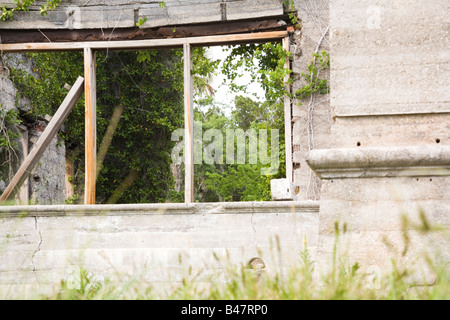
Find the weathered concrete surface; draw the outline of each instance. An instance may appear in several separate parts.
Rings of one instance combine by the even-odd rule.
[[[426,226],[435,224],[450,228],[450,217],[449,126],[450,97],[449,66],[449,1],[439,0],[430,2],[410,0],[392,1],[330,0],[331,80],[331,106],[333,121],[328,146],[310,152],[308,163],[322,179],[318,258],[322,267],[329,267],[336,239],[335,230],[340,230],[340,241],[351,262],[357,261],[364,271],[370,269],[386,270],[390,265],[390,258],[398,258],[400,263],[411,266],[425,253],[431,256],[435,254],[447,264],[450,259],[450,240],[444,232],[424,231]],[[425,271],[425,282],[433,282],[429,272]],[[424,225],[423,212],[427,220]]]
[[[66,151],[64,141],[56,136],[52,140],[39,161],[33,169],[29,178],[30,184],[30,204],[48,205],[57,204],[63,204],[65,200],[65,179]],[[30,144],[34,145],[38,140],[42,133],[43,132],[39,130],[30,131]]]
[[[414,147],[391,147],[369,148],[347,149],[331,149],[313,150],[308,155],[307,162],[322,179],[335,179],[358,178],[410,176],[416,177],[423,176],[450,176],[450,146],[432,146]]]
[[[367,114],[373,110],[388,113],[410,112],[412,109],[431,112],[444,110],[449,111],[449,82],[448,78],[449,66],[448,35],[449,31],[448,2],[444,0],[438,0],[433,2],[404,0],[393,3],[388,1],[331,1],[332,46],[334,51],[332,79],[333,85],[332,104],[336,114],[359,113]]]
[[[164,5],[160,5],[161,1],[155,0],[127,1],[123,0],[97,1],[74,0],[70,1],[63,1],[54,11],[49,11],[47,17],[42,17],[39,13],[40,6],[46,1],[38,1],[31,7],[29,12],[18,12],[15,16],[13,21],[0,22],[0,29],[78,29],[123,28],[136,27],[136,23],[142,19],[147,19],[141,28],[151,28],[170,25],[174,26],[192,24],[249,19],[264,17],[282,16],[284,12],[282,1],[274,0],[193,0],[187,1],[165,0]],[[3,0],[2,4],[12,7],[16,6],[13,0]]]
[[[118,274],[123,277],[142,275],[143,283],[163,284],[169,282],[178,283],[184,278],[205,282],[210,274],[217,276],[226,268],[244,266],[254,257],[260,257],[265,263],[267,271],[282,271],[300,262],[298,253],[303,249],[304,238],[308,240],[308,248],[313,255],[317,245],[318,203],[313,201],[303,202],[281,202],[222,203],[214,204],[175,204],[92,206],[30,206],[0,207],[0,295],[8,298],[35,293],[36,285],[45,292],[49,290],[63,278],[68,278],[75,267],[82,267],[103,278]],[[192,267],[192,276],[187,272]]]
[[[296,187],[296,197],[300,200],[312,199],[318,200],[320,196],[320,181],[306,163],[305,158],[308,151],[319,148],[329,148],[332,121],[330,105],[330,95],[315,94],[310,97],[292,100],[292,135],[294,176],[293,181]],[[292,67],[294,82],[291,89],[293,93],[308,84],[302,73],[309,74],[308,66],[313,62],[313,54],[323,51],[330,52],[329,31],[329,6],[328,1],[314,1],[296,0],[295,5],[301,25],[301,30],[297,30],[291,37],[291,43],[290,50],[293,55]],[[329,79],[329,70],[324,70],[317,76],[321,79]]]
[[[319,245],[317,251],[317,265],[322,273],[330,270],[336,242],[336,223],[340,227],[339,247],[339,257],[346,257],[350,265],[357,262],[363,272],[375,268],[382,273],[392,269],[392,258],[401,269],[406,266],[420,275],[415,280],[422,284],[432,282],[433,276],[426,259],[429,258],[440,267],[447,265],[450,260],[450,201],[448,197],[450,186],[448,177],[392,177],[333,179],[323,180],[320,216],[319,221]]]
[[[335,230],[340,230],[340,241],[350,260],[359,262],[364,270],[388,267],[392,257],[402,259],[402,263],[411,264],[422,253],[436,253],[428,248],[439,250],[444,261],[449,255],[449,241],[440,233],[421,234],[426,225],[419,212],[425,212],[427,221],[448,227],[450,180],[448,172],[449,118],[449,9],[447,0],[426,1],[422,0],[346,0],[312,1],[295,0],[302,27],[291,36],[292,67],[294,79],[293,91],[305,86],[300,73],[307,71],[313,52],[323,49],[331,51],[330,88],[331,106],[326,95],[314,101],[292,101],[294,183],[300,198],[317,198],[321,186],[321,204],[319,217],[286,209],[274,209],[279,203],[242,208],[238,204],[166,208],[172,214],[155,212],[156,207],[106,208],[114,213],[101,213],[102,208],[57,206],[45,209],[33,207],[35,214],[16,220],[19,211],[6,215],[2,228],[20,226],[16,234],[5,231],[4,244],[11,243],[17,250],[1,263],[6,266],[2,273],[6,288],[12,283],[33,284],[38,278],[43,284],[53,281],[44,277],[55,270],[55,279],[67,272],[61,262],[71,258],[96,270],[110,270],[111,265],[123,266],[124,271],[150,265],[158,279],[180,279],[179,254],[182,250],[183,261],[199,263],[202,270],[219,270],[210,259],[213,252],[224,255],[225,248],[229,247],[233,261],[244,263],[254,255],[257,247],[273,248],[273,240],[265,240],[280,232],[280,240],[289,250],[283,250],[283,257],[294,257],[303,233],[318,227],[318,239],[307,234],[310,245],[317,248],[317,267],[330,267],[336,238]],[[27,25],[0,24],[0,28],[49,28],[134,27],[137,21],[148,14],[156,14],[141,27],[169,23],[163,13],[177,17],[174,23],[193,23],[232,18],[230,8],[241,6],[234,13],[251,19],[242,5],[252,4],[252,13],[269,12],[272,4],[277,5],[271,13],[278,17],[281,1],[265,1],[261,11],[254,10],[256,1],[225,1],[227,10],[217,1],[201,0],[189,2],[195,6],[203,5],[205,14],[183,15],[179,0],[167,1],[167,9],[160,8],[157,1],[140,1],[131,11],[126,1],[80,1],[72,4],[83,4],[79,14],[75,9],[58,11],[50,14],[45,26],[34,11],[36,19]],[[323,181],[318,180],[307,165],[307,152],[312,150],[308,162]],[[278,260],[268,258],[268,266],[276,266]],[[85,243],[93,243],[92,249],[86,249]],[[299,220],[304,229],[294,227]],[[119,10],[107,6],[112,2]],[[78,259],[84,251],[86,258]],[[263,251],[264,258],[270,255]],[[155,261],[164,261],[162,266]]]
[[[278,201],[283,200],[293,200],[295,197],[293,184],[287,179],[274,179],[270,181],[271,190],[271,194],[272,200]]]
[[[36,204],[63,204],[65,199],[65,148],[64,141],[55,137],[52,141],[31,173],[31,177],[28,184],[29,192],[29,199],[22,199],[22,202]],[[12,68],[23,70],[34,77],[40,77],[33,70],[33,62],[24,54],[5,54],[0,62],[4,69],[0,76],[0,108],[7,111],[14,110],[26,113],[30,111],[30,103],[29,99],[22,97],[18,91],[10,77],[9,73]],[[2,163],[1,172],[6,171],[6,167],[9,167],[8,177],[5,178],[0,189],[0,193],[2,193],[26,156],[37,141],[48,123],[46,119],[37,119],[30,123],[22,122],[22,128],[27,132],[23,136],[25,141],[18,137],[16,155],[8,162]],[[23,143],[27,145],[23,149]],[[17,128],[15,131],[19,132]]]
[[[414,113],[415,106],[413,104],[410,114],[406,113],[394,115],[378,115],[375,113],[365,116],[336,117],[335,124],[332,128],[331,135],[335,144],[341,148],[368,147],[401,146],[411,146],[450,145],[450,113],[446,112],[420,112]],[[383,112],[381,109],[376,112]]]

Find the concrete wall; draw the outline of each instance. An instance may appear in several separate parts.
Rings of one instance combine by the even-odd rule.
[[[321,150],[311,150],[307,161],[322,179],[322,187],[319,232],[320,241],[318,252],[319,260],[326,261],[332,254],[331,243],[334,239],[334,222],[341,222],[347,225],[345,244],[351,261],[358,261],[364,269],[374,266],[384,269],[390,266],[390,258],[395,255],[389,248],[388,242],[402,248],[406,233],[411,240],[407,256],[398,255],[407,266],[417,259],[417,254],[426,252],[431,255],[438,250],[441,258],[449,255],[449,239],[442,234],[430,245],[430,234],[421,235],[413,225],[405,223],[405,219],[415,221],[415,225],[420,224],[419,212],[424,212],[430,224],[438,224],[448,229],[450,212],[449,129],[450,102],[449,95],[449,9],[447,1],[369,1],[330,0],[331,48],[331,106],[334,122],[329,137],[329,145]]]
[[[169,282],[178,283],[184,280],[207,281],[209,276],[219,277],[225,268],[246,266],[252,258],[259,257],[263,259],[267,272],[274,271],[280,272],[300,263],[299,254],[306,238],[310,252],[314,255],[317,244],[318,202],[294,202],[195,204],[190,205],[180,204],[91,206],[30,206],[0,207],[0,296],[8,298],[27,296],[35,292],[37,286],[43,292],[47,292],[63,278],[68,279],[77,268],[82,267],[101,278],[112,277],[141,276],[143,284],[163,285]],[[192,273],[187,272],[191,266]]]
[[[151,28],[163,26],[175,26],[202,23],[251,19],[283,15],[283,1],[275,0],[192,0],[188,1],[170,0],[164,0],[165,5],[161,5],[159,0],[130,1],[126,0],[92,0],[88,1],[82,0],[74,0],[70,1],[63,1],[55,10],[49,11],[47,17],[42,17],[39,13],[40,7],[46,1],[38,1],[31,7],[29,12],[18,12],[12,21],[1,22],[0,28],[11,29],[89,29],[135,28],[140,19],[147,18],[146,22],[141,25],[142,28]],[[1,4],[14,7],[14,0],[4,0]]]
[[[317,201],[320,197],[320,181],[306,163],[306,155],[309,150],[327,148],[330,140],[331,127],[333,122],[330,107],[330,94],[321,95],[317,93],[303,99],[296,98],[292,100],[292,136],[294,176],[293,181],[296,188],[296,197],[300,200],[312,199]],[[293,54],[292,69],[294,82],[291,89],[293,93],[308,84],[302,73],[309,74],[308,66],[313,62],[313,54],[323,51],[330,52],[329,31],[329,6],[328,1],[318,1],[296,0],[295,5],[300,22],[301,29],[294,32],[291,38],[290,50]],[[329,70],[325,70],[319,73],[319,78],[329,80]]]
[[[196,205],[186,208],[176,206],[167,208],[170,214],[157,211],[159,207],[107,208],[115,213],[101,214],[102,207],[33,207],[25,218],[17,219],[20,209],[5,209],[2,227],[6,258],[2,261],[2,281],[6,287],[19,283],[26,285],[50,282],[67,272],[65,261],[85,256],[81,261],[88,267],[107,273],[116,266],[125,270],[150,266],[162,280],[181,279],[178,257],[181,253],[186,264],[195,263],[202,270],[220,270],[211,256],[214,252],[223,254],[229,248],[232,262],[244,264],[263,248],[262,256],[270,269],[279,266],[279,259],[270,258],[275,234],[281,238],[283,262],[294,259],[306,234],[320,268],[330,266],[336,238],[336,229],[340,231],[341,249],[347,254],[350,263],[358,262],[364,271],[389,269],[391,258],[399,258],[406,266],[418,261],[417,256],[426,253],[448,261],[450,243],[443,232],[422,233],[428,223],[449,227],[450,162],[449,49],[449,9],[447,0],[426,1],[422,0],[349,0],[311,1],[295,0],[295,5],[303,28],[292,33],[290,49],[293,53],[294,91],[304,85],[300,76],[310,62],[312,53],[323,49],[331,52],[330,96],[315,96],[313,101],[292,101],[294,183],[299,199],[318,198],[320,189],[320,214],[317,207],[306,209],[300,202],[244,205],[238,204]],[[119,20],[122,28],[133,27],[140,17],[156,14],[143,27],[169,24],[158,12],[172,13],[177,23],[198,23],[232,19],[232,6],[242,6],[235,10],[237,18],[252,18],[246,10],[265,17],[282,15],[281,1],[225,1],[227,12],[218,1],[192,1],[193,5],[204,9],[203,14],[183,15],[178,1],[168,1],[168,9],[159,8],[156,1],[141,2],[131,9],[123,2],[120,17],[113,8],[102,7],[103,1],[90,1],[88,6],[82,6],[84,28],[113,28]],[[66,6],[44,20],[37,16],[34,23],[20,26],[34,28],[45,23],[48,28],[68,28]],[[99,11],[110,18],[92,21]],[[14,28],[18,26],[11,23],[2,28]],[[307,165],[312,168],[321,181],[316,178]],[[433,279],[429,277],[424,280],[431,283]]]
[[[63,204],[65,200],[65,145],[63,140],[55,137],[32,171],[29,179],[24,183],[22,196],[18,195],[16,203],[27,204]],[[10,77],[9,71],[13,68],[22,70],[38,78],[38,75],[33,72],[33,62],[23,54],[6,54],[1,57],[0,64],[4,67],[3,71],[0,75],[0,108],[7,111],[12,110],[19,111],[23,114],[27,114],[31,108],[29,99],[21,96]],[[0,194],[4,191],[25,158],[38,140],[48,123],[51,116],[46,115],[46,119],[29,119],[23,118],[20,128],[13,128],[11,129],[21,134],[15,142],[18,145],[12,154],[11,161],[2,162],[0,168],[4,178],[0,175]]]

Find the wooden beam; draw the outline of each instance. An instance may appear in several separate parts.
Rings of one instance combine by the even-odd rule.
[[[90,48],[84,48],[85,92],[85,204],[95,204],[96,190],[96,65],[95,52]]]
[[[284,119],[285,127],[285,138],[286,160],[286,177],[289,182],[293,183],[293,162],[292,151],[293,153],[292,144],[292,102],[290,98],[285,94],[284,103],[284,113],[285,121]],[[290,49],[289,44],[289,37],[285,37],[283,40],[283,46],[285,50],[289,52]],[[284,80],[285,84],[285,90],[289,92],[291,91],[290,85],[288,84],[289,78],[288,74]],[[290,61],[288,58],[285,65],[286,70],[290,70]]]
[[[37,163],[44,152],[61,127],[83,92],[83,88],[84,78],[79,77],[57,111],[36,143],[5,190],[0,198],[0,203],[4,202],[4,201],[13,199],[20,189],[20,187],[29,176],[32,170]]]
[[[2,44],[24,43],[69,42],[113,41],[147,40],[152,39],[159,39],[180,38],[210,36],[261,32],[282,31],[288,27],[279,25],[280,20],[286,21],[289,26],[290,19],[287,17],[254,20],[256,19],[209,23],[172,27],[174,26],[144,29],[135,27],[131,28],[101,29],[96,29],[44,30],[40,30],[0,29],[0,35]]]
[[[184,136],[185,144],[184,152],[185,162],[185,203],[192,203],[194,200],[194,187],[193,183],[194,177],[194,149],[193,145],[194,135],[194,121],[193,98],[193,88],[192,65],[192,48],[190,44],[184,44],[184,96],[185,118],[185,138]]]
[[[66,42],[25,43],[5,44],[0,44],[0,49],[3,53],[12,52],[39,51],[67,51],[76,50],[80,51],[86,48],[93,50],[135,50],[182,47],[185,43],[194,46],[208,46],[245,43],[265,42],[274,41],[279,41],[288,35],[287,31],[273,31],[271,32],[248,33],[240,34],[181,38],[141,40],[114,41]]]

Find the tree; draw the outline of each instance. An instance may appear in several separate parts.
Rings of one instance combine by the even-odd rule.
[[[174,192],[174,180],[172,175],[170,154],[174,146],[170,135],[175,129],[184,127],[183,106],[183,71],[182,50],[161,50],[118,52],[100,52],[97,56],[97,128],[98,146],[105,140],[108,147],[99,164],[97,180],[97,203],[128,203],[181,201],[183,196]],[[253,81],[262,81],[267,101],[263,103],[237,96],[231,119],[226,118],[214,102],[213,95],[214,91],[209,82],[219,66],[219,61],[206,58],[205,48],[197,48],[193,51],[195,95],[196,102],[210,107],[206,112],[196,112],[195,117],[203,121],[203,130],[214,128],[226,133],[226,129],[280,129],[280,163],[284,164],[284,123],[282,98],[284,94],[283,80],[286,74],[284,64],[288,57],[280,45],[264,44],[234,47],[223,68],[229,82],[238,75],[239,67],[245,65],[247,69],[253,71]],[[12,77],[21,94],[31,99],[31,110],[20,116],[30,122],[46,114],[53,114],[67,93],[63,87],[65,83],[73,83],[78,75],[83,75],[83,55],[76,52],[58,53],[36,53],[27,55],[33,60],[36,75],[31,75],[17,69],[11,71]],[[283,165],[277,176],[261,176],[262,163],[244,165],[210,164],[196,165],[195,173],[198,201],[215,201],[270,200],[270,180],[284,174]],[[83,195],[84,177],[84,101],[79,101],[69,117],[65,130],[59,135],[65,141],[68,152],[75,163],[76,174],[72,180],[78,194]],[[120,108],[120,116],[113,115]],[[240,88],[232,86],[236,91]]]
[[[142,52],[100,52],[97,56],[97,126],[98,146],[101,142],[115,107],[121,105],[123,110],[97,178],[97,203],[114,202],[124,203],[163,202],[175,195],[171,191],[174,183],[170,167],[171,162],[170,155],[173,144],[170,138],[173,130],[183,125],[183,64],[180,50],[157,50]],[[52,115],[67,93],[63,87],[64,83],[72,83],[77,76],[83,74],[83,58],[81,53],[66,52],[62,53],[50,53],[28,54],[34,62],[36,75],[30,75],[20,70],[12,70],[13,79],[21,94],[29,98],[32,106],[29,113],[21,115],[31,122],[37,117],[47,114]],[[79,101],[66,122],[66,131],[60,135],[64,140],[67,149],[75,163],[76,172],[73,182],[79,195],[83,195],[84,149],[84,101]]]
[[[222,71],[226,77],[225,83],[236,93],[246,93],[246,86],[238,86],[235,81],[241,76],[243,70],[252,74],[252,82],[259,82],[265,90],[266,102],[259,102],[241,95],[236,96],[231,118],[226,118],[212,98],[207,100],[202,107],[209,104],[209,109],[203,112],[197,109],[196,118],[203,121],[203,131],[213,128],[220,129],[224,137],[227,129],[241,129],[245,131],[252,129],[256,131],[275,129],[279,130],[279,160],[280,166],[277,175],[263,175],[261,170],[267,166],[260,162],[260,158],[256,164],[249,164],[249,149],[246,145],[246,164],[231,164],[197,165],[195,173],[197,183],[197,200],[202,201],[262,201],[271,199],[270,186],[270,181],[275,178],[285,177],[284,106],[283,99],[285,94],[284,87],[284,80],[288,72],[284,67],[289,55],[279,44],[268,43],[264,44],[235,46],[230,48],[230,53],[223,63]],[[223,155],[227,152],[224,145]],[[270,151],[270,142],[268,147]]]
[[[235,101],[235,110],[232,111],[232,117],[237,127],[247,131],[250,128],[252,123],[256,122],[257,123],[262,121],[267,120],[268,116],[267,104],[263,104],[259,102],[255,101],[248,97],[240,96],[236,96]]]

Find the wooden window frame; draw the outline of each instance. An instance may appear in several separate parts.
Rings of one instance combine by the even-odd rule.
[[[289,52],[289,38],[287,30],[267,32],[238,34],[182,38],[139,40],[117,41],[64,42],[0,44],[0,52],[5,53],[55,51],[84,51],[85,103],[85,150],[86,156],[85,164],[86,168],[85,179],[85,205],[95,205],[96,173],[96,85],[95,60],[96,50],[143,50],[173,48],[184,48],[184,72],[185,146],[185,203],[189,204],[194,201],[194,195],[193,180],[194,176],[193,139],[193,92],[192,69],[192,48],[198,46],[212,46],[255,43],[275,41],[281,41],[285,49]],[[293,179],[292,158],[292,141],[291,102],[289,97],[285,97],[284,105],[286,150],[286,177],[291,184]],[[289,69],[289,60],[285,67]]]

